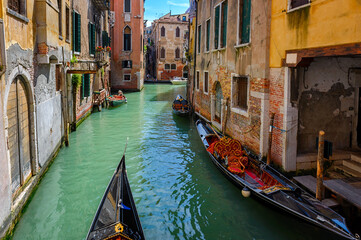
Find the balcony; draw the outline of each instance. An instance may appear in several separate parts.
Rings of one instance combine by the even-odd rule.
[[[110,4],[109,0],[93,0],[94,5],[100,10],[106,11],[104,10],[109,10],[110,6]]]
[[[98,64],[99,65],[101,66],[109,64],[110,60],[110,56],[109,58],[110,52],[102,50],[103,51],[96,51],[95,55],[95,59]]]

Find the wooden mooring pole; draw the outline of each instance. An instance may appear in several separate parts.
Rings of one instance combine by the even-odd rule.
[[[324,169],[323,165],[324,161],[324,137],[325,133],[324,131],[320,131],[319,134],[318,147],[317,166],[317,183],[316,194],[316,198],[321,201],[324,197],[323,177],[323,173]]]
[[[275,113],[272,113],[271,116],[270,124],[269,135],[269,144],[268,149],[267,160],[267,164],[268,166],[271,162],[271,157],[272,141],[273,125],[274,123]]]

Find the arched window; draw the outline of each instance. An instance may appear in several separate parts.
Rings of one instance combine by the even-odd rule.
[[[124,29],[124,51],[130,51],[131,49],[131,28],[128,26],[127,25]]]
[[[161,48],[161,51],[160,58],[165,58],[165,49],[163,48]]]
[[[175,51],[175,58],[178,59],[180,58],[180,50],[178,47]]]
[[[176,37],[180,37],[180,30],[178,26],[176,29]]]
[[[166,27],[162,26],[161,31],[161,36],[164,37],[165,35],[165,28]]]

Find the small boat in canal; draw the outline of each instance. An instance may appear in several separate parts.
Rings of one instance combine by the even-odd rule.
[[[124,154],[107,188],[96,213],[87,236],[87,240],[101,240],[105,239],[114,240],[141,240],[145,239],[142,228],[129,184],[125,164],[125,157]]]
[[[175,100],[174,100],[172,105],[173,113],[177,114],[175,115],[185,116],[190,114],[191,110],[191,108],[187,100],[184,99],[181,95],[177,95]]]
[[[212,161],[222,173],[238,187],[242,190],[242,195],[248,197],[251,195],[273,206],[314,225],[334,233],[346,239],[359,239],[358,235],[354,236],[347,227],[344,218],[334,211],[304,191],[280,173],[268,165],[259,160],[256,156],[243,147],[239,141],[224,136],[212,128],[209,124],[202,120],[197,120],[196,126],[201,139]]]
[[[115,107],[120,105],[124,103],[127,103],[127,99],[126,98],[121,90],[120,91],[119,89],[118,94],[114,95],[110,95],[106,100],[108,101],[110,106]]]
[[[173,78],[172,80],[170,80],[173,85],[186,85],[187,83],[187,79],[182,78],[178,77]]]

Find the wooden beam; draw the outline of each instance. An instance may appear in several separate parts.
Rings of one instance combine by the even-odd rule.
[[[69,70],[65,73],[70,74],[96,74],[97,72],[97,70]]]

